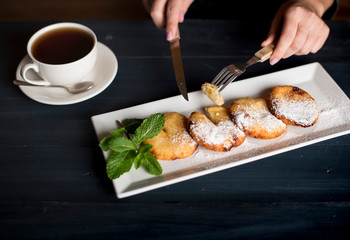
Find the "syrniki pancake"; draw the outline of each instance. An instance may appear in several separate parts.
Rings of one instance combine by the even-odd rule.
[[[267,107],[265,100],[260,98],[250,98],[241,98],[236,100],[231,104],[230,111],[231,118],[234,123],[243,131],[248,135],[255,138],[264,139],[270,139],[275,138],[283,134],[287,130],[287,126],[280,120],[278,119],[270,113]]]
[[[190,134],[195,141],[202,146],[210,150],[219,151],[229,151],[232,147],[236,147],[243,143],[245,139],[246,135],[230,120],[229,116],[228,109],[223,107],[209,107],[205,109],[206,115],[202,113],[198,112],[193,112],[190,117],[188,127]]]
[[[309,127],[314,125],[318,119],[319,113],[317,105],[315,100],[305,91],[297,87],[291,86],[279,86],[272,89],[267,98],[267,105],[272,114],[276,116],[278,119],[282,120],[285,124],[305,127]]]
[[[165,124],[162,131],[156,136],[152,138],[145,141],[144,144],[151,144],[152,146],[151,152],[157,159],[162,160],[171,160],[185,158],[190,156],[194,153],[198,146],[198,145],[191,137],[187,131],[187,123],[188,119],[181,114],[174,112],[164,114],[166,119]]]

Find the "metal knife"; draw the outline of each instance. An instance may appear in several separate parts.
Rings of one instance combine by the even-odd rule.
[[[186,83],[183,67],[181,52],[180,45],[180,36],[179,29],[178,27],[174,38],[170,42],[170,46],[172,58],[173,66],[174,71],[177,84],[180,91],[180,92],[184,98],[188,101],[188,97]]]

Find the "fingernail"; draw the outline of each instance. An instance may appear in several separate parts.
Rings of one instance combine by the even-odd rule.
[[[172,40],[173,36],[171,31],[168,31],[166,34],[166,38],[168,41]]]
[[[275,65],[279,60],[275,58],[274,58],[270,60],[270,65]]]
[[[182,12],[180,12],[180,22],[184,22],[184,13]]]

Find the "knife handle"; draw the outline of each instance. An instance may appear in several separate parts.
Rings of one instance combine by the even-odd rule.
[[[255,53],[255,56],[259,58],[260,60],[260,62],[264,62],[265,60],[269,59],[273,52],[275,45],[273,44],[271,44],[261,49]]]
[[[169,41],[172,42],[176,40],[179,40],[180,39],[180,35],[179,28],[177,25],[177,30],[176,30],[174,38]]]

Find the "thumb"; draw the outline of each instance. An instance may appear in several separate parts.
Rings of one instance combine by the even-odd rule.
[[[261,43],[261,47],[265,47],[272,43],[276,38],[274,34],[269,34],[265,40]]]
[[[282,18],[281,14],[278,12],[275,16],[271,23],[271,25],[268,34],[266,38],[262,43],[261,46],[264,47],[274,42],[278,37],[280,30],[281,26],[281,22]]]

